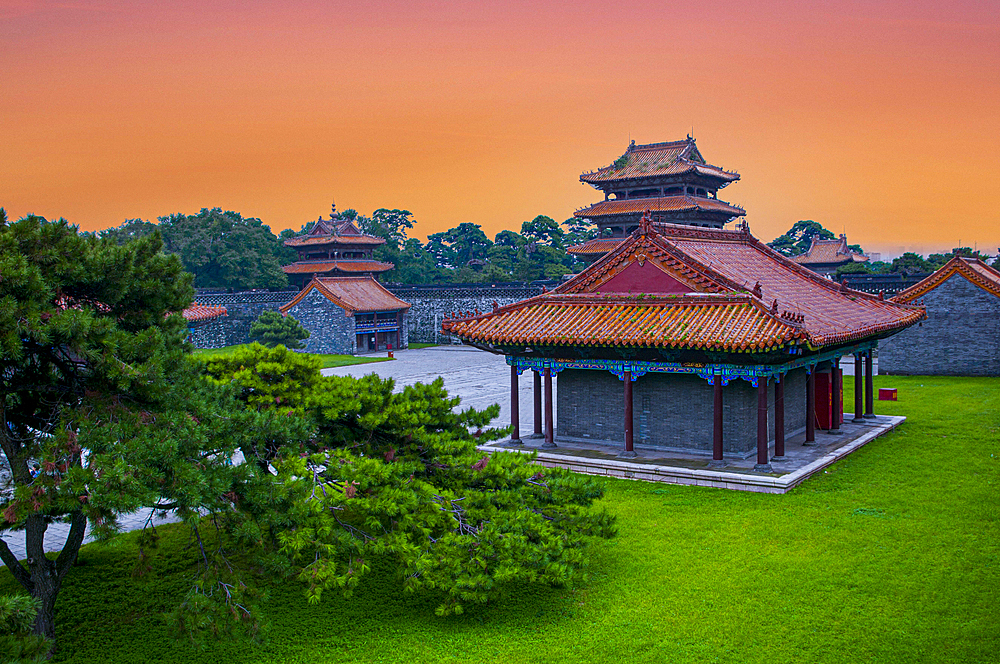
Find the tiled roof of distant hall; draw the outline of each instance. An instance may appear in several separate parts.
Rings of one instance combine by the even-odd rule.
[[[792,257],[791,260],[799,264],[832,264],[854,262],[866,262],[870,259],[862,254],[856,253],[848,249],[846,235],[841,235],[838,239],[828,240],[819,240],[814,237],[811,246],[805,253]]]
[[[193,303],[182,311],[183,317],[189,322],[201,322],[227,315],[227,308],[223,306],[204,305],[196,302],[191,302]]]

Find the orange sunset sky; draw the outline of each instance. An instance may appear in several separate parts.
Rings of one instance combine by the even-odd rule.
[[[632,139],[640,143],[679,139],[692,130],[707,160],[743,176],[719,195],[745,208],[753,233],[769,241],[799,219],[813,219],[869,249],[892,255],[904,250],[939,251],[966,244],[996,254],[1000,241],[1000,10],[998,2],[657,2],[370,2],[33,0],[0,0],[0,203],[14,219],[30,212],[67,219],[88,230],[213,206],[260,218],[276,232],[328,214],[331,200],[369,215],[378,206],[412,210],[419,238],[470,220],[491,235],[543,213],[560,221],[603,196],[578,180],[580,173],[611,163]]]

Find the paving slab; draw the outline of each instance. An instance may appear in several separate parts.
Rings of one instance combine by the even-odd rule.
[[[666,451],[652,447],[635,446],[636,457],[621,459],[622,444],[609,441],[596,441],[556,437],[557,448],[540,449],[538,441],[526,440],[517,445],[508,440],[479,446],[485,452],[507,451],[536,452],[538,464],[549,467],[561,467],[585,474],[604,475],[631,479],[766,493],[786,493],[810,477],[875,439],[890,432],[906,420],[901,416],[879,416],[858,424],[845,422],[838,434],[816,431],[816,445],[806,446],[804,430],[786,439],[784,461],[771,460],[772,472],[755,472],[756,454],[746,458],[726,458],[722,467],[710,467],[711,455],[686,454]],[[769,458],[774,456],[773,440],[769,448]]]

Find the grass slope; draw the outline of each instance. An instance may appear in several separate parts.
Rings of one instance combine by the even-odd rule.
[[[390,358],[380,357],[372,357],[332,354],[311,354],[315,357],[319,358],[321,363],[321,368],[327,368],[386,361]],[[201,356],[221,356],[230,355],[234,353],[239,349],[244,347],[244,345],[235,345],[216,349],[194,349],[193,354]]]
[[[620,536],[595,550],[589,583],[574,590],[518,587],[501,601],[446,620],[433,616],[436,596],[404,596],[392,575],[391,562],[382,560],[353,599],[328,593],[319,607],[308,607],[296,582],[273,585],[267,611],[274,628],[264,645],[221,643],[200,652],[172,638],[157,616],[184,592],[183,573],[191,556],[181,528],[167,529],[155,577],[140,584],[128,578],[135,552],[129,535],[113,545],[87,546],[81,555],[86,564],[70,573],[58,604],[61,660],[79,662],[504,662],[981,662],[996,662],[1000,648],[1000,537],[997,508],[1000,467],[1000,379],[879,377],[876,385],[899,387],[899,403],[877,403],[877,412],[906,415],[910,419],[895,432],[873,442],[785,496],[608,480],[604,505],[619,516]],[[0,592],[16,590],[4,571]],[[844,401],[852,405],[849,382]]]

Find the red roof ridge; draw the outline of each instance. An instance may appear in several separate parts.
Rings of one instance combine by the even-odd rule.
[[[901,304],[910,304],[916,299],[935,289],[950,277],[957,273],[978,287],[1000,298],[1000,271],[991,267],[984,262],[974,257],[954,256],[944,265],[924,279],[894,296],[891,300]]]

